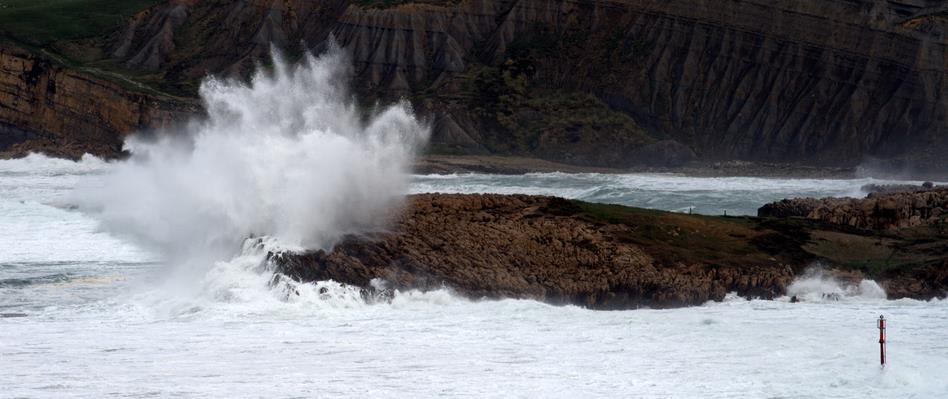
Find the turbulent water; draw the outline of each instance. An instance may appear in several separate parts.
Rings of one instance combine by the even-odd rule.
[[[721,177],[711,178],[666,174],[590,174],[537,173],[522,175],[459,174],[415,176],[412,192],[482,193],[552,195],[595,202],[611,203],[681,212],[691,212],[710,215],[756,215],[759,207],[766,203],[792,197],[861,197],[867,194],[860,189],[867,184],[909,183],[919,185],[921,181],[906,182],[868,178],[858,179],[779,179],[744,177]]]
[[[382,394],[405,396],[610,396],[731,398],[744,397],[933,398],[948,395],[948,301],[881,300],[877,285],[866,282],[864,287],[844,287],[815,275],[790,288],[806,302],[729,300],[686,309],[602,312],[516,300],[467,301],[444,291],[399,293],[391,303],[366,303],[355,293],[328,282],[301,287],[301,295],[286,298],[278,288],[272,288],[254,247],[196,277],[201,292],[189,292],[171,284],[160,255],[100,230],[97,219],[69,207],[73,187],[88,181],[102,182],[113,166],[89,157],[78,163],[35,156],[0,163],[0,314],[0,384],[4,397],[266,396],[271,397],[358,396]],[[676,197],[698,208],[715,203],[694,194],[665,192],[684,178],[673,176],[543,176],[517,178],[466,176],[439,179],[417,175],[410,188],[415,191],[533,191],[510,183],[511,179],[582,198],[582,188],[612,179],[654,181],[661,191],[629,190],[626,198]],[[697,184],[733,190],[734,201],[755,202],[758,195],[783,195],[794,182],[759,179],[686,179]],[[879,368],[874,320],[881,313],[889,318],[889,367]],[[863,181],[824,182],[829,191],[859,186]],[[772,193],[741,197],[747,185],[755,185]],[[821,293],[840,293],[842,301],[824,301]],[[481,186],[463,187],[465,181],[479,180]]]
[[[403,104],[368,116],[354,112],[337,82],[344,77],[344,62],[329,55],[292,70],[277,62],[274,76],[259,75],[252,85],[211,81],[201,90],[212,114],[209,120],[195,123],[177,140],[131,142],[132,160],[110,164],[88,156],[78,163],[39,156],[0,161],[0,372],[0,397],[297,397],[367,396],[584,397],[604,396],[742,398],[863,397],[928,398],[948,396],[948,301],[885,300],[881,288],[870,280],[849,288],[814,272],[788,288],[804,302],[728,300],[684,309],[605,312],[519,300],[475,301],[458,298],[449,291],[397,293],[391,301],[366,301],[355,291],[331,282],[297,285],[275,284],[263,256],[272,248],[327,247],[341,233],[376,227],[404,192],[487,192],[547,194],[679,211],[750,214],[762,203],[785,197],[859,194],[859,186],[879,180],[779,180],[748,178],[697,178],[669,175],[538,174],[519,176],[408,176],[405,172],[415,149],[428,134]],[[880,369],[875,321],[880,313],[889,319],[889,366]],[[838,301],[824,299],[824,294],[838,294]]]

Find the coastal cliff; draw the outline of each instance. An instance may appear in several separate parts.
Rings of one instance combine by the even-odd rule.
[[[177,101],[149,95],[122,86],[110,80],[64,67],[20,49],[8,46],[0,49],[0,154],[21,155],[31,151],[44,152],[51,155],[77,159],[86,153],[108,156],[115,156],[121,152],[124,135],[134,132],[166,126],[195,112],[198,108],[188,100]]]
[[[948,174],[948,164],[938,155],[948,151],[945,44],[948,11],[940,2],[923,0],[654,1],[640,0],[600,1],[594,0],[320,1],[261,0],[226,3],[190,0],[171,0],[142,11],[103,39],[84,46],[96,46],[101,57],[85,61],[110,63],[143,84],[180,96],[194,96],[198,81],[208,73],[245,78],[258,62],[266,64],[271,42],[292,61],[308,50],[321,51],[332,38],[352,53],[353,81],[364,104],[410,98],[419,113],[433,122],[432,152],[447,154],[524,156],[582,166],[628,167],[638,165],[674,166],[723,160],[765,161],[851,167],[867,161],[884,167],[943,176]],[[41,124],[1,117],[6,123],[30,130]],[[105,119],[98,124],[124,128],[129,125]],[[52,132],[79,130],[52,126]]]
[[[560,304],[574,304],[600,309],[622,309],[642,306],[665,307],[701,304],[710,300],[722,300],[729,291],[748,297],[771,298],[784,294],[792,280],[814,264],[845,272],[852,278],[876,278],[891,298],[944,296],[948,287],[948,233],[921,229],[902,229],[898,234],[852,230],[843,226],[793,219],[768,219],[698,216],[525,195],[451,195],[430,194],[411,196],[408,204],[389,232],[347,237],[330,250],[302,254],[274,253],[269,256],[279,272],[300,281],[333,280],[371,290],[377,278],[390,288],[430,290],[446,287],[471,298],[528,298]]]

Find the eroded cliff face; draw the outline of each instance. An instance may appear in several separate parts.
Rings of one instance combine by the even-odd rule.
[[[356,83],[375,98],[410,97],[435,120],[434,147],[462,153],[514,153],[573,163],[620,166],[658,159],[692,160],[694,154],[709,159],[736,159],[854,165],[868,157],[900,159],[923,168],[948,169],[936,154],[945,148],[945,8],[936,1],[907,0],[791,1],[616,1],[470,0],[378,8],[340,2],[329,6],[287,1],[240,2],[225,12],[203,12],[203,18],[224,19],[212,26],[251,26],[245,30],[214,34],[242,40],[264,38],[281,46],[301,39],[312,45],[324,42],[330,33],[353,53]],[[594,113],[591,106],[555,100],[565,92],[591,94],[606,110],[631,119],[589,130],[570,118],[544,118],[545,113]],[[477,74],[486,68],[499,68],[499,73],[480,77],[501,80],[497,87],[478,87]],[[248,59],[243,53],[224,59],[240,64]],[[663,138],[662,151],[642,151]],[[256,41],[249,47],[258,49],[264,42]]]
[[[289,59],[298,58],[305,49],[321,50],[332,36],[352,53],[354,81],[366,103],[407,97],[434,125],[432,149],[442,153],[524,155],[581,165],[620,166],[643,164],[679,165],[696,159],[713,160],[731,159],[851,166],[869,159],[883,159],[885,164],[948,174],[948,165],[939,154],[948,151],[948,100],[944,99],[948,10],[939,0],[667,0],[481,0],[393,2],[389,7],[372,1],[261,0],[230,2],[174,0],[141,13],[112,38],[108,53],[116,62],[142,73],[172,93],[194,93],[197,81],[208,73],[243,77],[268,54],[270,42],[283,49]]]
[[[16,157],[32,150],[75,159],[86,153],[114,156],[121,152],[123,138],[126,134],[144,129],[168,125],[197,108],[187,102],[178,102],[137,93],[108,80],[56,65],[45,59],[11,47],[0,48],[0,128],[0,152]]]

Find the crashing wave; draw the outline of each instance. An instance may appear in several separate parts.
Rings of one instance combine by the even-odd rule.
[[[199,281],[218,301],[231,301],[255,295],[240,288],[254,285],[244,282],[273,275],[270,267],[260,264],[270,249],[326,249],[343,235],[384,228],[392,209],[399,206],[408,190],[410,161],[429,136],[429,128],[417,120],[406,101],[368,115],[356,107],[346,85],[351,65],[344,51],[335,47],[320,57],[307,55],[299,65],[291,66],[275,54],[272,71],[257,71],[249,85],[235,80],[207,79],[199,90],[207,112],[207,118],[192,122],[184,131],[160,133],[152,139],[132,137],[125,143],[132,156],[126,161],[115,164],[94,188],[78,191],[75,200],[79,209],[96,217],[106,231],[131,239],[162,255],[176,270],[171,271],[180,286]],[[269,285],[287,300],[311,288],[275,276]],[[344,299],[364,295],[327,283],[315,288],[317,297],[336,296]],[[257,277],[245,275],[245,271],[256,273]],[[267,237],[245,241],[246,237]]]
[[[886,299],[886,294],[883,288],[873,280],[863,279],[857,281],[845,281],[827,272],[818,265],[808,270],[787,287],[787,296],[793,300],[813,302],[824,301],[836,301],[848,298],[873,299]]]

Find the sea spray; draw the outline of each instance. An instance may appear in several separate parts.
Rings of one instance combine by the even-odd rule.
[[[207,112],[206,118],[193,121],[183,131],[165,132],[148,139],[133,136],[125,142],[131,158],[114,166],[93,189],[78,190],[74,200],[83,211],[95,216],[106,231],[131,239],[155,251],[189,276],[221,269],[221,262],[237,264],[248,272],[259,271],[258,264],[267,251],[240,245],[250,237],[267,237],[282,248],[328,249],[342,235],[383,228],[393,210],[405,196],[409,182],[408,172],[413,155],[426,142],[430,129],[416,119],[408,103],[402,102],[365,117],[354,104],[346,85],[351,65],[344,51],[335,47],[319,58],[307,54],[299,65],[290,65],[275,54],[272,71],[257,71],[248,85],[239,81],[208,78],[199,91]],[[228,280],[217,274],[219,284]]]
[[[844,281],[825,270],[821,264],[815,264],[807,270],[787,287],[787,295],[801,300],[814,302],[830,300],[840,300],[846,298],[877,299],[886,299],[886,293],[874,280],[862,279],[858,281]]]

